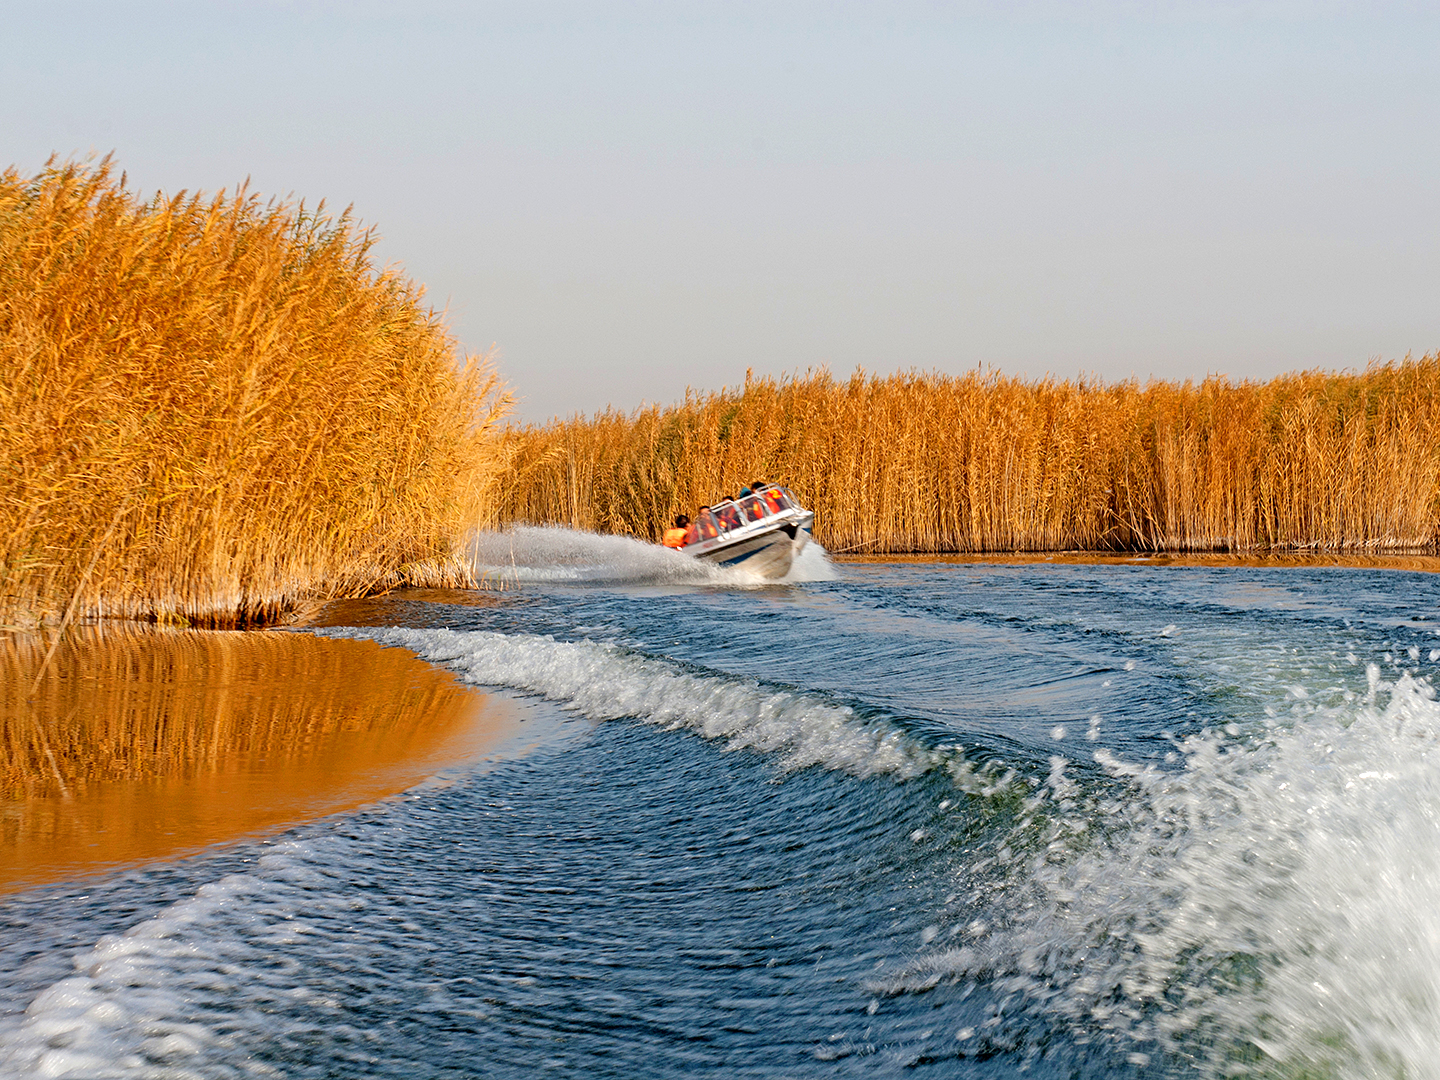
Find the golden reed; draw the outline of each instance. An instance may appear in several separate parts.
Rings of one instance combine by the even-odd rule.
[[[490,524],[552,523],[654,539],[667,520],[761,478],[787,483],[816,513],[817,538],[833,551],[960,552],[1060,550],[1241,551],[1263,550],[1433,551],[1440,536],[1440,358],[1439,354],[1369,368],[1359,374],[1298,373],[1261,383],[1213,377],[1200,383],[1024,381],[995,374],[905,374],[837,380],[825,372],[778,380],[749,378],[741,388],[688,396],[683,404],[601,414],[511,430]]]
[[[370,232],[302,205],[261,201],[246,191],[138,200],[106,159],[93,167],[51,163],[35,177],[0,173],[0,625],[29,625],[103,614],[232,626],[267,619],[301,596],[354,595],[404,579],[406,564],[422,564],[418,575],[433,583],[487,496],[498,464],[491,429],[509,403],[483,357],[457,358],[453,339],[418,287],[393,270],[373,267]]]

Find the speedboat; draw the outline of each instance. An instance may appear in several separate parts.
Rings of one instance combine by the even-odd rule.
[[[739,567],[767,579],[780,579],[788,573],[796,557],[812,537],[814,514],[801,506],[789,490],[780,485],[764,485],[739,500],[726,500],[698,511],[687,532],[681,552],[703,561],[726,567]]]

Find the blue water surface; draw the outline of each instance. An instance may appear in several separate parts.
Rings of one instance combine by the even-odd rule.
[[[409,592],[331,610],[329,622],[415,650],[485,688],[544,704],[553,724],[541,748],[352,813],[190,858],[12,896],[0,903],[0,1076],[647,1077],[1437,1075],[1440,834],[1439,720],[1429,683],[1440,663],[1440,578],[1390,569],[904,562],[844,563],[833,579],[757,587],[710,583],[529,581],[485,597]]]

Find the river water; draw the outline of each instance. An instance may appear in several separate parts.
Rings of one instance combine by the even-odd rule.
[[[423,593],[331,609],[319,632],[405,647],[471,683],[515,698],[532,732],[525,752],[442,774],[403,795],[261,838],[0,900],[0,1075],[188,1077],[813,1077],[1440,1076],[1440,715],[1431,682],[1440,665],[1440,576],[1385,569],[1055,563],[829,562],[812,548],[791,583],[763,586],[699,571],[679,556],[623,541],[545,530],[487,539],[475,552],[496,585],[485,604]]]

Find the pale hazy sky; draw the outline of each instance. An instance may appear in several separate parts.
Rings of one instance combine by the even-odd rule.
[[[384,234],[380,254],[426,284],[468,350],[495,346],[526,418],[671,399],[742,380],[744,371],[969,369],[982,362],[1012,373],[1128,377],[1266,376],[1301,367],[1348,367],[1440,348],[1440,21],[1430,5],[1243,3],[367,3],[111,3],[0,4],[0,158],[32,174],[48,156],[112,151],[140,191],[227,187],[249,175],[256,190],[348,205]]]

